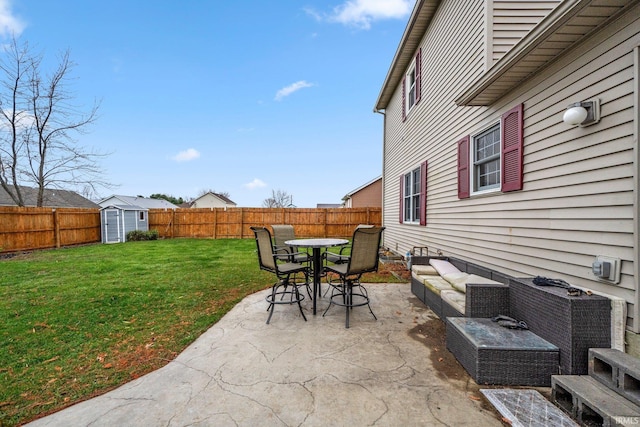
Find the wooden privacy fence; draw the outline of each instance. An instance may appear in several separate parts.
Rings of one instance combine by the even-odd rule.
[[[382,208],[335,208],[331,209],[275,208],[218,208],[190,209],[186,208],[173,210],[153,209],[149,211],[149,229],[158,230],[160,238],[248,238],[253,236],[250,226],[268,226],[274,224],[293,224],[297,237],[350,237],[358,224],[382,225]],[[95,209],[15,207],[0,207],[0,252],[11,252],[101,242],[100,210]]]
[[[358,224],[366,224],[381,225],[382,219],[381,208],[344,208],[324,209],[312,208],[306,209],[298,208],[203,208],[201,209],[149,210],[149,229],[156,229],[161,237],[172,238],[178,237],[225,238],[244,238],[253,237],[250,226],[268,226],[274,224],[292,224],[298,237],[350,237]]]
[[[98,209],[17,207],[0,207],[0,252],[7,252],[38,249],[42,249],[81,244],[100,242],[100,217]]]

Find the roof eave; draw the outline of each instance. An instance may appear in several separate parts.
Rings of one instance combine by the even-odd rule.
[[[418,0],[415,5],[391,64],[388,71],[374,107],[374,111],[380,111],[386,109],[394,90],[399,83],[405,70],[411,61],[414,53],[427,30],[435,12],[441,0]]]
[[[631,1],[618,9],[609,16],[603,16],[598,25],[592,27],[572,25],[572,19],[579,19],[579,15],[588,14],[589,9],[598,7],[593,0],[565,0],[555,8],[517,44],[498,61],[455,100],[456,104],[460,106],[486,106],[492,104],[514,88],[546,67],[557,58],[563,55],[590,34],[594,32],[639,1]],[[563,33],[570,25],[575,39],[560,49],[548,49],[543,61],[539,61],[542,56],[539,52],[544,50],[545,45],[554,43],[552,40],[553,36]],[[538,65],[532,65],[530,54],[537,50],[535,57]],[[576,33],[575,29],[581,29],[581,33]]]

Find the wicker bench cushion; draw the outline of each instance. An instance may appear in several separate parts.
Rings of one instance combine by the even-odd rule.
[[[411,270],[412,270],[412,274],[421,275],[438,275],[438,273],[434,267],[429,265],[412,265]]]
[[[448,261],[439,259],[430,259],[429,264],[434,267],[440,276],[443,276],[447,274],[452,273],[460,272],[460,270]]]
[[[451,284],[453,288],[460,292],[465,293],[466,291],[466,284],[470,283],[473,284],[501,284],[500,282],[480,276],[474,274],[460,273],[449,273],[443,277]]]
[[[454,289],[449,290],[442,290],[440,294],[441,298],[443,302],[448,304],[464,316],[465,310],[465,303],[466,295]]]
[[[446,280],[439,276],[420,276],[422,279],[422,283],[432,292],[440,296],[442,290],[454,290],[450,283],[446,281]]]

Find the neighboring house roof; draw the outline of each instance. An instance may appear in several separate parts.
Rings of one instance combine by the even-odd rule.
[[[216,198],[222,202],[222,204],[227,205],[236,206],[236,203],[229,199],[229,198],[222,194],[212,192],[208,192],[193,200],[190,204],[190,206],[198,205],[200,201],[207,198],[212,197]]]
[[[325,209],[328,208],[341,208],[342,206],[342,204],[330,203],[318,203],[316,207]]]
[[[82,208],[99,208],[97,204],[73,191],[57,189],[44,189],[43,202],[42,206],[47,207],[59,207]],[[37,206],[37,199],[38,189],[24,186],[20,186],[20,191],[26,206]],[[0,206],[16,206],[16,204],[7,192],[0,186]]]
[[[113,195],[102,200],[98,204],[102,207],[113,205],[125,205],[136,206],[148,209],[177,209],[177,206],[163,199],[156,199],[134,196]]]
[[[380,180],[382,180],[382,176],[378,176],[380,177],[375,178],[346,194],[342,199],[342,200],[346,200],[353,196],[355,194],[367,187]]]

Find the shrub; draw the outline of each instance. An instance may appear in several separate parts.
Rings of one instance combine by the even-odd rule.
[[[159,235],[158,230],[141,231],[143,230],[134,230],[127,233],[126,238],[127,241],[136,241],[157,240]]]

